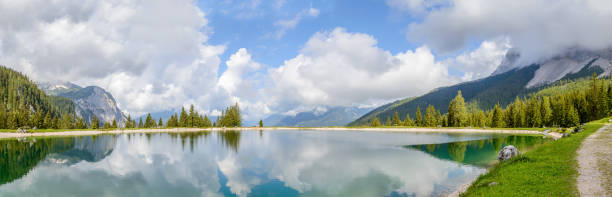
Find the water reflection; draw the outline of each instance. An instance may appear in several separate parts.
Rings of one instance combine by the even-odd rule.
[[[548,140],[540,137],[530,136],[499,136],[495,138],[465,141],[436,144],[414,145],[404,146],[407,148],[419,150],[429,154],[437,158],[455,161],[460,163],[481,166],[488,166],[495,162],[498,151],[504,146],[509,145],[513,145],[521,151],[525,151],[530,149],[534,146],[542,143]]]
[[[20,144],[13,140],[0,141],[2,145],[2,170],[20,166],[28,166],[26,170],[13,169],[2,171],[2,183],[0,193],[6,196],[176,196],[436,196],[451,192],[464,183],[468,182],[486,170],[473,157],[489,147],[493,149],[500,138],[499,146],[509,142],[538,143],[530,139],[482,135],[414,134],[401,133],[293,131],[226,131],[222,132],[204,132],[157,134],[137,134],[76,138],[56,138],[40,139],[33,145],[47,148],[29,149],[25,143]],[[30,153],[27,165],[21,165],[19,157]],[[8,176],[8,172],[13,173],[22,172],[17,176]],[[414,145],[420,142],[428,145]]]

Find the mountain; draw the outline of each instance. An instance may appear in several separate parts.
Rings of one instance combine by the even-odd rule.
[[[0,66],[0,128],[6,128],[13,129],[25,126],[42,128],[43,123],[43,119],[47,114],[50,119],[58,119],[65,114],[70,114],[74,112],[74,105],[70,100],[60,97],[47,95],[40,89],[25,75],[4,66]]]
[[[574,79],[591,76],[594,73],[600,76],[609,75],[612,71],[612,50],[592,51],[586,51],[574,50],[547,60],[534,63],[523,66],[517,66],[520,54],[513,52],[509,52],[496,71],[490,76],[482,79],[439,88],[416,98],[406,99],[387,104],[377,108],[352,122],[348,125],[352,126],[365,125],[374,117],[384,120],[388,117],[392,117],[395,112],[398,112],[403,119],[408,112],[413,119],[417,108],[420,107],[422,113],[427,106],[431,104],[442,113],[446,113],[451,99],[461,90],[462,94],[466,101],[483,109],[490,109],[497,103],[504,106],[511,102],[516,96],[523,97],[542,89],[555,82],[562,80]]]
[[[272,115],[267,118],[263,120],[265,126],[295,126],[302,127],[325,126],[343,126],[361,116],[373,108],[345,107],[332,107],[322,109],[298,113],[294,116],[276,114]]]
[[[58,82],[54,83],[39,83],[39,85],[46,93],[50,95],[64,97],[72,100],[75,104],[75,111],[78,117],[82,117],[88,124],[94,115],[100,119],[102,123],[105,122],[111,122],[116,119],[118,125],[123,126],[126,120],[126,117],[118,107],[116,102],[112,95],[100,87],[94,86],[90,86],[83,88],[69,82]]]

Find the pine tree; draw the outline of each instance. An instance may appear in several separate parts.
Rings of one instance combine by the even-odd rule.
[[[549,97],[546,96],[542,98],[541,108],[541,112],[542,120],[543,125],[548,126],[552,126],[552,110],[550,101]]]
[[[81,117],[78,117],[76,123],[76,128],[79,129],[87,129],[87,125]]]
[[[425,126],[430,127],[435,127],[437,123],[437,121],[435,115],[435,108],[432,106],[434,105],[428,105],[427,109],[426,107],[425,120]]]
[[[499,104],[496,104],[492,112],[492,127],[497,128],[501,128],[505,127],[504,117],[503,115],[504,113]]]
[[[206,114],[205,116],[204,114],[204,118],[203,123],[204,127],[210,127],[212,126],[211,121]]]
[[[113,119],[111,126],[111,128],[117,128],[117,123],[116,119]]]
[[[392,122],[393,122],[393,126],[401,126],[402,124],[401,120],[400,119],[397,110],[394,114]]]
[[[370,126],[373,127],[380,127],[381,125],[381,123],[379,119],[377,118],[379,117],[374,117],[371,121]]]
[[[407,126],[414,126],[414,122],[410,117],[409,112],[408,114],[407,112],[406,117],[403,123],[405,123],[402,125]]]
[[[263,127],[263,122],[261,118],[259,122],[259,127]]]
[[[144,126],[143,121],[141,116],[139,119],[138,128],[143,128]]]
[[[188,115],[184,108],[185,107],[182,107],[179,119],[178,126],[179,127],[187,127],[188,125]]]
[[[188,117],[187,123],[186,127],[193,127],[196,125],[194,125],[196,114],[193,103],[190,107]]]
[[[567,127],[575,127],[579,125],[580,124],[579,119],[578,113],[574,107],[570,105],[568,108],[569,109],[567,114],[565,124],[564,126]]]
[[[448,112],[449,126],[454,127],[462,127],[467,125],[468,119],[467,109],[466,107],[464,98],[463,98],[460,90],[459,89],[456,96],[449,104]]]
[[[164,124],[163,119],[160,117],[157,125],[158,127],[163,128]]]
[[[419,106],[417,106],[417,109],[415,115],[415,126],[421,126],[423,125],[423,121],[421,111]]]
[[[133,128],[134,126],[133,127],[131,115],[128,114],[128,116],[125,124],[125,128]]]
[[[391,118],[388,116],[387,115],[387,119],[385,123],[385,126],[391,126],[392,124]]]
[[[100,124],[98,119],[95,115],[92,117],[91,124],[91,129],[98,129]]]

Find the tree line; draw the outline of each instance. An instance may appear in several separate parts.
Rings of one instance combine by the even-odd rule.
[[[229,107],[222,111],[220,116],[217,117],[216,121],[212,122],[210,118],[205,114],[201,114],[196,111],[193,104],[190,107],[188,113],[183,106],[180,113],[176,113],[167,120],[165,124],[162,118],[158,120],[153,119],[150,113],[146,115],[145,119],[139,118],[138,122],[129,115],[128,115],[125,128],[143,128],[184,127],[198,128],[213,127],[238,127],[242,126],[242,122],[240,109],[237,103],[234,105]]]
[[[392,117],[387,117],[384,122],[384,126],[450,127],[479,127],[510,128],[533,127],[574,127],[583,123],[609,116],[612,108],[612,80],[605,78],[599,79],[594,73],[584,88],[574,88],[570,90],[562,86],[556,87],[555,86],[545,89],[546,94],[533,94],[526,98],[517,98],[505,107],[496,104],[492,109],[486,110],[479,109],[477,103],[466,104],[460,90],[450,102],[447,113],[443,114],[432,106],[428,104],[424,116],[418,106],[413,119],[408,112],[402,120],[396,111]],[[368,126],[375,127],[383,126],[382,121],[375,116],[370,122]]]

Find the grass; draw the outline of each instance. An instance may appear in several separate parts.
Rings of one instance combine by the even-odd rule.
[[[529,152],[505,162],[498,163],[486,174],[480,176],[466,192],[460,196],[572,196],[579,196],[576,180],[578,175],[577,170],[578,165],[576,160],[577,152],[583,140],[608,122],[608,119],[603,119],[586,124],[583,132],[574,134],[569,137],[564,138],[544,144]],[[490,185],[494,182],[498,183]]]

